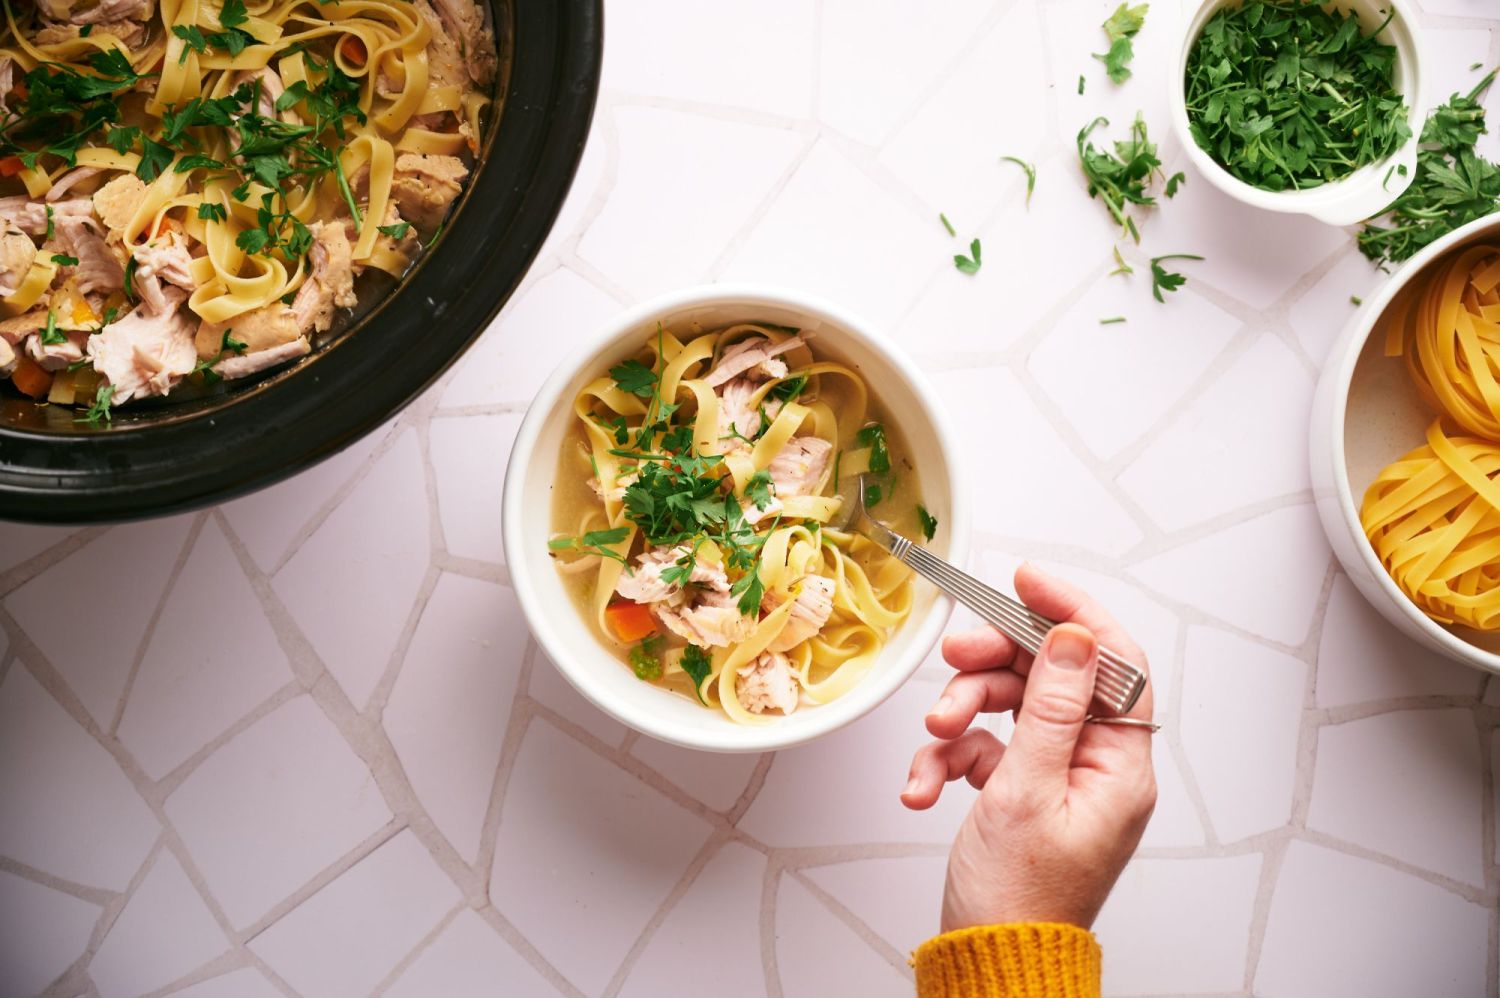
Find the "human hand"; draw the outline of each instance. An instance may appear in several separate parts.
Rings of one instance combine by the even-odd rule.
[[[958,671],[925,721],[937,740],[916,751],[902,800],[910,809],[926,809],[936,803],[945,783],[963,777],[981,791],[960,829],[950,853],[942,912],[942,931],[1013,922],[1061,922],[1089,928],[1141,838],[1156,801],[1150,733],[1145,728],[1083,723],[1090,704],[1100,642],[1147,671],[1145,654],[1102,607],[1083,592],[1026,564],[1015,575],[1015,590],[1029,608],[1058,621],[1035,659],[991,627],[948,636],[943,643],[943,658]],[[1009,747],[984,728],[970,727],[979,713],[1020,709]],[[1153,708],[1150,684],[1128,716],[1149,719]]]

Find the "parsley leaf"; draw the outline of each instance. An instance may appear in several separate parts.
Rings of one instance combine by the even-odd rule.
[[[754,473],[747,482],[744,495],[755,505],[757,509],[763,511],[767,509],[773,497],[771,489],[772,482],[769,470],[763,469]]]
[[[1106,20],[1102,26],[1111,43],[1107,53],[1094,53],[1094,57],[1104,63],[1109,78],[1116,84],[1124,83],[1133,73],[1127,66],[1134,56],[1132,38],[1142,29],[1149,5],[1142,4],[1132,7],[1122,2],[1114,13]]]
[[[688,645],[683,654],[680,663],[684,671],[693,680],[695,692],[699,699],[706,704],[702,692],[702,686],[711,673],[712,663],[709,654],[702,648],[696,645]]]
[[[959,254],[954,255],[954,265],[960,272],[971,276],[977,273],[981,267],[981,242],[977,237],[971,241],[970,250],[970,257]]]
[[[1160,265],[1166,260],[1189,260],[1202,261],[1204,257],[1192,254],[1170,254],[1150,259],[1153,285],[1152,290],[1153,295],[1158,302],[1165,303],[1163,292],[1174,292],[1187,282],[1187,277],[1167,270]]]
[[[659,377],[655,371],[636,359],[631,359],[610,369],[609,374],[619,388],[626,393],[648,398],[655,393]]]
[[[224,222],[227,217],[227,210],[221,203],[203,202],[198,206],[197,217],[202,220]]]
[[[1098,117],[1078,133],[1076,142],[1082,170],[1088,183],[1089,196],[1101,199],[1124,233],[1130,234],[1136,243],[1140,241],[1139,231],[1128,211],[1130,205],[1151,206],[1156,204],[1155,198],[1146,191],[1150,181],[1162,165],[1156,153],[1156,145],[1150,141],[1143,116],[1137,114],[1128,139],[1115,142],[1113,151],[1098,149],[1088,140],[1096,128],[1109,123],[1105,117]]]
[[[807,386],[808,378],[807,374],[800,374],[780,382],[770,389],[769,395],[784,402],[789,402],[800,396]],[[762,420],[764,426],[766,421]]]
[[[1172,175],[1167,181],[1164,190],[1165,196],[1170,199],[1174,198],[1179,188],[1186,180],[1185,172],[1179,172]]]
[[[59,345],[67,342],[67,338],[56,328],[56,317],[53,311],[49,310],[45,327],[40,334],[40,342],[44,345]]]
[[[869,462],[869,470],[880,475],[891,471],[891,461],[885,432],[882,423],[873,423],[859,429],[854,440],[859,447],[869,447],[871,451]]]
[[[938,526],[938,520],[920,503],[915,507],[923,537],[929,542],[933,540]]]
[[[86,423],[97,426],[100,421],[112,422],[112,416],[110,410],[111,400],[115,390],[114,385],[102,385],[97,389],[95,399],[83,416],[75,419],[75,423]]]
[[[378,226],[378,232],[398,240],[404,239],[411,228],[411,224],[405,221],[396,224]]]
[[[51,257],[52,262],[62,266],[77,266],[80,262],[78,258],[66,254],[54,253]]]

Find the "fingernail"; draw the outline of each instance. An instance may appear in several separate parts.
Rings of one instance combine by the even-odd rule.
[[[1064,669],[1075,670],[1082,669],[1093,655],[1095,647],[1094,639],[1085,631],[1072,628],[1061,628],[1053,632],[1048,642],[1047,657],[1048,663]]]
[[[948,695],[942,696],[929,713],[929,716],[940,715],[946,714],[952,706],[953,702],[952,697]]]
[[[913,794],[919,782],[916,777],[912,777],[907,784],[902,792],[902,796],[907,796]]]

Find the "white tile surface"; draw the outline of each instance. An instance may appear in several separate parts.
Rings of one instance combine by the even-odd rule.
[[[708,836],[708,825],[542,721],[530,727],[512,775],[501,821],[490,891],[492,902],[574,985],[591,994],[600,991]],[[576,945],[581,937],[590,940],[586,948]]]
[[[110,726],[140,644],[186,538],[190,517],[177,518],[115,527],[4,598],[3,603],[69,685],[82,704],[102,727]],[[74,618],[76,606],[111,606],[118,615],[109,627],[80,627]],[[100,565],[129,566],[130,586],[121,586],[115,573],[100,571]]]
[[[207,521],[165,603],[134,682],[119,728],[120,739],[151,778],[159,779],[293,678],[291,669],[259,602],[216,520]],[[201,621],[216,620],[214,640],[203,640]]]
[[[765,858],[745,846],[730,842],[711,858],[695,882],[656,931],[631,970],[620,993],[622,998],[655,998],[662,995],[694,993],[709,994],[759,993],[764,981],[758,945],[702,945],[702,940],[759,940],[758,916],[766,869]]]
[[[565,266],[546,274],[515,298],[466,356],[440,399],[444,407],[528,402],[555,367],[565,359],[572,345],[619,310],[618,302]]]
[[[1277,509],[1133,564],[1129,573],[1159,593],[1265,637],[1288,644],[1303,642],[1315,617],[1317,600],[1331,556],[1312,505],[1299,504]]]
[[[249,947],[300,993],[337,998],[367,995],[460,899],[456,889],[410,830],[401,832],[256,937]]]
[[[229,949],[229,943],[178,861],[169,851],[160,851],[146,876],[112,926],[89,966],[89,975],[105,998],[123,998],[157,990]]]
[[[1411,876],[1318,846],[1296,841],[1290,846],[1275,887],[1260,963],[1255,974],[1255,993],[1270,998],[1318,998],[1332,994],[1429,994],[1478,995],[1484,991],[1487,914],[1483,908]],[[1388,952],[1401,954],[1399,959],[1378,958]]]
[[[437,419],[430,426],[430,444],[445,542],[450,555],[504,564],[499,507],[507,465],[504,456],[509,454],[522,418],[519,414],[506,414]],[[501,460],[476,460],[477,455],[501,455]]]
[[[1386,276],[1361,255],[1353,254],[1340,259],[1309,291],[1292,305],[1287,319],[1303,348],[1314,363],[1323,363],[1334,341],[1347,325],[1355,319],[1358,309],[1352,298],[1367,299],[1385,282]]]
[[[978,495],[1005,496],[1001,507],[986,517],[988,528],[997,533],[1048,543],[1074,545],[1115,554],[1125,551],[1141,534],[1130,518],[1053,430],[1016,378],[1007,369],[946,371],[934,380],[944,399],[964,400],[969,415],[959,427],[960,448],[964,453],[993,455],[968,471],[972,487]],[[1020,489],[1012,487],[1018,470],[1038,467],[1048,468],[1048,487]],[[1008,428],[1004,439],[996,441],[993,430],[997,425]]]
[[[125,889],[159,833],[159,824],[109,754],[71,719],[19,662],[10,668],[0,689],[0,801],[0,855],[74,882],[117,891]]]
[[[613,112],[620,148],[614,195],[585,232],[577,253],[626,289],[642,297],[704,280],[729,238],[744,227],[805,146],[808,138],[786,128],[717,120],[694,113],[646,107],[621,106]],[[673,190],[676,210],[667,209],[658,196],[662,190]]]
[[[270,984],[260,972],[252,968],[241,968],[204,981],[172,993],[175,998],[278,998],[282,993]]]
[[[1165,531],[1181,530],[1247,505],[1310,490],[1306,439],[1314,384],[1290,349],[1274,336],[1260,335],[1238,359],[1198,397],[1184,407],[1146,450],[1118,478],[1121,485]]]
[[[73,528],[55,527],[14,523],[0,523],[0,571],[7,570],[59,544],[75,532]]]
[[[1262,862],[1257,854],[1221,858],[1137,860],[1127,868],[1093,928],[1106,954],[1103,985],[1106,994],[1158,994],[1238,992],[1243,981],[1253,909]]]
[[[101,912],[99,906],[0,870],[0,967],[6,971],[0,981],[0,997],[21,998],[39,993],[82,955]]]
[[[754,771],[761,761],[762,756],[749,754],[726,754],[699,752],[664,743],[643,735],[631,746],[631,753],[698,800],[716,810],[727,811],[741,798]]]
[[[273,906],[384,825],[391,815],[369,772],[309,696],[287,702],[225,744],[199,766],[166,801],[166,811],[232,924],[243,928],[260,918]]]
[[[1481,779],[1480,742],[1470,710],[1407,710],[1324,727],[1319,733],[1316,769],[1307,826],[1474,886],[1484,885],[1485,847],[1481,839],[1482,823],[1481,801],[1472,792]]]
[[[472,862],[477,857],[479,839],[510,714],[526,632],[513,591],[490,583],[447,574],[442,575],[425,609],[382,719],[406,773],[429,815],[461,855]]]
[[[1027,366],[1046,395],[1064,413],[1092,453],[1102,459],[1112,457],[1175,409],[1179,399],[1194,386],[1232,336],[1239,322],[1200,296],[1184,292],[1173,299],[1173,324],[1157,323],[1156,302],[1142,299],[1139,274],[1099,281],[1070,306],[1031,355]],[[1102,325],[1100,319],[1126,317],[1126,323]],[[1128,365],[1133,375],[1127,379],[1119,375]]]
[[[385,994],[394,998],[487,998],[500,994],[532,995],[553,994],[556,990],[474,911],[465,909],[449,924],[413,964],[405,970]]]
[[[1215,629],[1196,627],[1189,632],[1181,701],[1181,735],[1219,841],[1230,842],[1283,825],[1290,817],[1306,670],[1299,660]]]
[[[1420,695],[1474,695],[1482,678],[1481,673],[1421,647],[1396,630],[1364,599],[1342,573],[1336,578],[1325,617],[1317,657],[1317,702],[1320,707]]]
[[[405,430],[342,505],[327,519],[273,580],[274,588],[329,669],[357,707],[362,707],[386,666],[406,621],[429,560],[428,504],[415,432]]]
[[[531,697],[609,745],[618,745],[627,733],[627,728],[590,703],[565,679],[547,656],[537,649],[527,691]]]
[[[908,953],[938,932],[947,864],[947,856],[912,856],[908,857],[857,860],[809,868],[802,872],[807,878],[830,894],[898,951]]]
[[[782,991],[789,998],[815,998],[835,994],[856,994],[870,998],[880,998],[911,995],[911,981],[869,948],[848,926],[841,922],[810,893],[790,876],[782,875],[777,895],[776,944],[777,965]]]

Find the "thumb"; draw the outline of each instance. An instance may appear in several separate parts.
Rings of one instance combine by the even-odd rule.
[[[1003,765],[1014,786],[1025,793],[1062,796],[1066,791],[1071,759],[1092,698],[1097,659],[1097,642],[1090,631],[1075,624],[1061,624],[1051,629],[1031,669],[1015,728]]]

